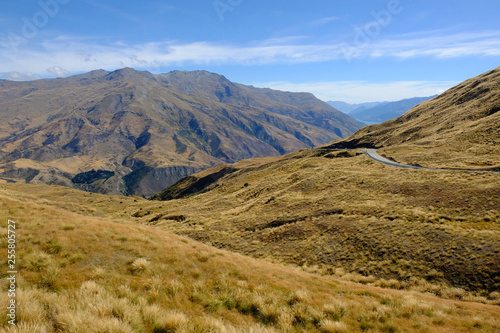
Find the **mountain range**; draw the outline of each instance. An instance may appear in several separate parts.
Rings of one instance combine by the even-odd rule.
[[[364,125],[307,93],[288,93],[233,83],[220,75],[203,71],[184,72],[178,71],[157,75],[125,68],[111,72],[99,70],[71,77],[24,82],[0,81],[0,177],[10,181],[39,182],[69,186],[94,192],[148,195],[159,191],[183,177],[200,170],[223,163],[231,163],[246,158],[281,155],[302,148],[308,148],[350,135]]]
[[[328,105],[329,104],[338,110],[348,114],[352,112],[365,110],[382,104],[389,103],[387,102],[373,102],[359,103],[355,103],[353,104],[341,101],[327,101]]]
[[[414,97],[392,102],[377,102],[357,104],[350,104],[342,102],[327,102],[342,112],[348,113],[352,117],[362,122],[369,124],[374,124],[379,123],[396,118],[402,115],[412,108],[424,101],[431,99],[438,95],[426,97]]]

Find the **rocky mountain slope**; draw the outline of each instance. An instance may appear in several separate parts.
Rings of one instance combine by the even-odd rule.
[[[351,134],[363,125],[308,94],[286,93],[236,84],[219,75],[202,71],[188,72],[174,72],[158,75],[126,68],[112,72],[100,70],[67,78],[22,82],[0,81],[0,177],[9,181],[40,182],[70,186],[91,191],[145,195],[157,192],[184,176],[218,164],[234,162],[241,159],[262,156],[275,156],[299,149],[325,143]]]
[[[383,153],[403,163],[418,163],[425,166],[485,169],[500,168],[498,156],[500,155],[500,67],[463,82],[431,100],[423,102],[400,117],[377,125],[368,126],[360,130],[350,137],[325,146],[348,148],[365,147],[382,148]]]

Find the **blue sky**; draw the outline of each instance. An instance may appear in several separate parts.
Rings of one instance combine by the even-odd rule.
[[[355,103],[398,99],[439,93],[464,80],[500,66],[500,0],[463,1],[459,0],[312,0],[305,1],[281,0],[185,0],[181,1],[75,0],[41,0],[37,1],[10,1],[3,3],[0,15],[0,74],[3,79],[20,80],[60,77],[102,68],[108,70],[129,67],[160,73],[176,70],[202,69],[221,74],[236,82],[291,91],[310,91],[323,100],[339,100]]]

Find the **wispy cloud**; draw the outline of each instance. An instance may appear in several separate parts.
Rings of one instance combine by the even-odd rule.
[[[337,81],[335,82],[319,82],[301,83],[279,82],[256,82],[251,84],[257,87],[265,87],[284,91],[299,92],[307,91],[312,93],[317,97],[325,101],[333,101],[338,100],[350,103],[357,103],[379,101],[394,101],[412,97],[424,97],[439,94],[459,83],[456,81],[402,81],[383,83],[371,83],[363,81]]]
[[[330,17],[326,17],[312,21],[308,22],[307,26],[308,25],[310,27],[317,27],[326,25],[333,21],[339,20],[339,18],[337,17],[332,16]]]
[[[70,73],[80,72],[98,68],[109,69],[126,66],[139,67],[144,69],[180,65],[239,65],[290,64],[313,63],[331,61],[343,61],[362,58],[375,58],[384,57],[402,59],[419,57],[452,58],[471,56],[500,56],[500,31],[487,31],[472,33],[446,34],[433,31],[415,34],[394,36],[391,38],[379,39],[361,44],[344,42],[340,43],[311,44],[303,37],[299,36],[283,38],[276,40],[265,40],[244,45],[234,45],[211,42],[182,43],[175,41],[167,41],[133,44],[118,41],[113,43],[104,44],[100,39],[61,37],[46,41],[22,52],[14,54],[7,43],[0,43],[0,72],[27,72],[45,76],[52,74],[45,69],[56,66]]]
[[[125,19],[136,23],[140,23],[141,21],[139,18],[135,17],[124,12],[114,7],[104,4],[100,2],[90,0],[86,0],[87,3],[101,10],[103,10],[114,15]]]

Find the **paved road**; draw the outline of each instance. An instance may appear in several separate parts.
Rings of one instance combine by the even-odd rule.
[[[376,161],[390,166],[402,168],[423,169],[429,169],[427,168],[411,165],[402,164],[394,161],[392,161],[379,155],[376,151],[376,149],[363,149],[363,151],[367,156]]]
[[[476,170],[459,169],[431,168],[418,166],[402,164],[397,162],[392,161],[379,155],[376,151],[376,149],[363,149],[362,151],[369,157],[374,160],[380,163],[395,167],[404,168],[418,169],[435,170],[459,171],[480,172],[489,172],[493,173],[500,174],[498,171]]]

